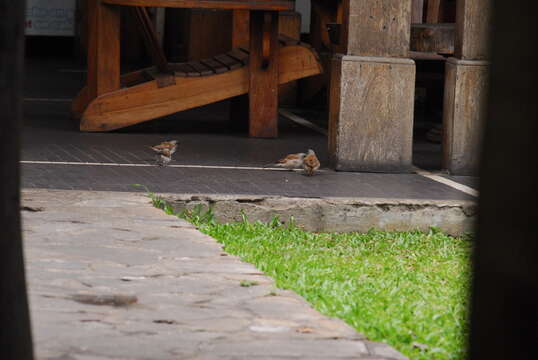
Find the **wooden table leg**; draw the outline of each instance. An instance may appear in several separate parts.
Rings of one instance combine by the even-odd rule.
[[[249,49],[250,15],[250,10],[233,10],[232,31],[232,49],[241,48]],[[248,131],[249,125],[249,102],[248,93],[231,99],[230,106],[230,114],[229,125],[231,130],[244,132]]]
[[[278,53],[279,48],[278,43],[278,11],[252,11],[250,22],[250,53],[249,66],[250,76],[249,102],[250,106],[249,111],[249,135],[252,137],[273,138],[278,136]]]
[[[88,25],[89,30],[88,49],[88,71],[87,84],[88,90],[87,95],[90,101],[100,95],[116,90],[120,88],[120,7],[105,5],[99,0],[90,0],[88,3]]]

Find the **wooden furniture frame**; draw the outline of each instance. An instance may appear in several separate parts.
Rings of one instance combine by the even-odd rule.
[[[84,131],[109,131],[188,109],[248,93],[249,99],[249,134],[253,137],[273,138],[277,136],[278,104],[278,85],[304,77],[319,74],[322,70],[315,52],[307,46],[289,38],[278,38],[278,11],[294,10],[294,2],[281,0],[90,0],[88,4],[89,40],[87,85],[75,100],[72,107],[74,115],[80,118],[80,129]],[[237,48],[226,54],[185,64],[168,64],[161,50],[156,44],[153,32],[144,11],[146,6],[157,7],[198,8],[250,11],[250,26],[249,49]],[[134,7],[155,65],[155,67],[120,75],[120,6]]]

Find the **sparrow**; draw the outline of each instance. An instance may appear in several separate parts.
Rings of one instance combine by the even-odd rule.
[[[172,155],[176,152],[178,141],[176,140],[169,141],[165,141],[158,145],[152,146],[150,148],[157,153],[157,164],[160,166],[166,166],[172,159]]]
[[[319,170],[320,164],[320,163],[314,151],[315,150],[309,149],[303,161],[303,168],[307,176],[313,176],[315,171]]]
[[[168,149],[163,149],[159,155],[157,155],[157,164],[160,166],[166,166],[172,159],[172,151]]]
[[[264,167],[269,167],[271,166],[284,168],[290,170],[294,169],[299,168],[304,165],[303,164],[303,160],[307,154],[303,153],[298,153],[294,154],[290,154],[279,160],[277,163],[273,164],[269,164]]]
[[[158,145],[153,146],[149,147],[154,151],[159,154],[163,154],[163,151],[167,150],[170,152],[170,156],[176,151],[178,142],[177,140],[172,140],[170,141],[165,141]]]

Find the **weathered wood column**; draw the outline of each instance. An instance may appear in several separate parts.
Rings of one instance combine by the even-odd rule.
[[[444,166],[451,173],[457,175],[477,175],[481,130],[486,117],[486,111],[489,64],[487,60],[489,56],[489,38],[491,18],[491,0],[459,0],[457,4],[457,13],[455,57],[448,59],[446,64],[443,120],[444,126],[443,154]]]
[[[0,359],[32,360],[33,356],[31,333],[26,287],[20,219],[20,170],[19,166],[20,152],[20,136],[22,120],[22,111],[21,104],[24,68],[23,63],[24,35],[24,15],[25,1],[0,0],[0,106],[2,113],[0,120],[0,281],[0,353]]]
[[[342,23],[338,28],[339,53],[333,57],[331,66],[329,146],[329,150],[335,170],[352,171],[401,172],[410,171],[412,164],[412,134],[415,80],[415,64],[408,56],[410,44],[411,12],[412,0],[341,0]]]

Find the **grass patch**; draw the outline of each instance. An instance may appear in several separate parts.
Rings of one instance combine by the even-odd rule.
[[[308,233],[293,225],[282,225],[275,219],[271,223],[249,222],[245,216],[242,222],[218,225],[213,219],[211,212],[203,213],[199,210],[179,215],[198,227],[200,231],[211,236],[224,245],[226,251],[254,264],[262,271],[275,279],[277,287],[295,291],[311,303],[314,308],[327,315],[340,318],[372,340],[386,342],[414,360],[449,359],[465,359],[466,339],[468,334],[467,317],[470,270],[471,243],[468,238],[453,238],[433,229],[429,233],[411,232],[385,232],[371,231],[365,234]],[[154,205],[173,215],[173,209],[159,198],[152,196]]]

